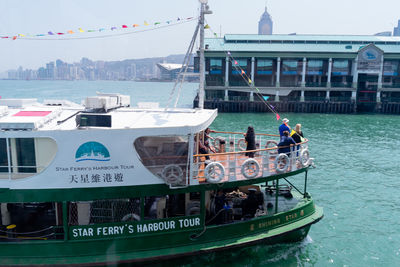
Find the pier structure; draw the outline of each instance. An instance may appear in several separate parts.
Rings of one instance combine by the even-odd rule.
[[[221,38],[206,38],[204,51],[205,57],[205,100],[204,107],[209,108],[217,108],[223,112],[264,112],[269,111],[263,102],[265,99],[280,111],[285,112],[355,113],[360,112],[372,112],[400,114],[400,77],[399,73],[400,53],[400,37],[386,36],[322,35],[269,35],[229,34]]]

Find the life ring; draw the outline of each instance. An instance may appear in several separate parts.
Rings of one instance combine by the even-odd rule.
[[[136,214],[132,213],[127,213],[129,214],[124,215],[121,220],[121,221],[125,222],[126,221],[140,221],[140,216]]]
[[[240,138],[242,139],[239,139],[237,145],[240,151],[245,151],[246,149],[246,142],[244,138]]]
[[[300,153],[300,162],[303,167],[308,167],[306,166],[310,165],[310,155],[308,149],[303,149]]]
[[[276,158],[274,162],[274,166],[277,173],[281,173],[286,172],[289,166],[289,158],[286,154],[282,153],[276,157]]]
[[[265,148],[266,148],[270,150],[266,150],[270,153],[268,154],[278,154],[278,150],[277,149],[278,143],[276,141],[272,140],[268,140],[266,143]],[[270,149],[268,148],[277,148],[275,149]],[[272,144],[273,146],[270,145]]]
[[[241,167],[241,171],[242,175],[248,179],[254,178],[258,175],[260,170],[260,166],[257,160],[253,159],[254,158],[249,158],[243,163]]]
[[[217,137],[213,140],[213,144],[214,148],[218,154],[219,151],[220,152],[221,141],[224,141],[225,143],[225,138],[224,138],[220,136],[218,137]]]
[[[163,169],[161,174],[162,176],[168,184],[174,185],[175,184],[179,184],[182,182],[183,174],[182,168],[175,164],[169,164],[171,165],[166,165]]]
[[[212,183],[219,183],[224,177],[225,173],[225,169],[223,165],[221,163],[217,162],[212,162],[205,167],[204,171],[207,182]]]

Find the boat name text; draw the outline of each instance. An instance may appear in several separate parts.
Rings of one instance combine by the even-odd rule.
[[[178,219],[158,222],[140,223],[127,223],[122,225],[102,226],[96,226],[72,227],[71,234],[71,238],[76,239],[95,238],[111,236],[124,236],[136,234],[144,234],[153,232],[168,231],[178,230],[182,229],[200,227],[200,217],[196,217],[192,218]]]

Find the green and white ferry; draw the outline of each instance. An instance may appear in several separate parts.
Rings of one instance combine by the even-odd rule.
[[[130,98],[122,95],[114,94],[87,97],[84,107],[67,101],[50,100],[40,104],[33,99],[0,99],[0,190],[1,221],[0,232],[0,265],[84,265],[147,261],[222,250],[258,243],[294,242],[304,239],[312,225],[323,217],[322,209],[316,206],[307,190],[307,174],[312,162],[306,140],[288,156],[276,152],[277,135],[256,134],[257,149],[254,158],[245,157],[242,133],[211,132],[217,153],[207,155],[199,154],[198,148],[204,137],[204,131],[217,116],[217,110],[195,109],[157,109],[129,107]],[[290,180],[304,175],[304,189],[293,187]]]
[[[307,173],[312,164],[307,140],[291,148],[289,155],[277,153],[278,135],[257,134],[253,159],[247,157],[244,145],[243,133],[211,131],[210,136],[204,132],[217,116],[217,110],[196,109],[160,108],[147,104],[130,107],[130,97],[118,94],[99,94],[88,98],[80,105],[64,100],[49,100],[39,103],[34,99],[0,99],[0,266],[85,266],[145,262],[237,248],[259,243],[268,244],[300,241],[306,237],[311,226],[323,217],[322,208],[316,206],[307,189]],[[201,154],[199,149],[208,137],[217,153]],[[204,14],[207,10],[206,1],[201,0],[200,32],[204,27]],[[200,35],[200,70],[204,69],[202,33]],[[293,184],[303,177],[302,188]],[[201,80],[199,97],[203,96]]]

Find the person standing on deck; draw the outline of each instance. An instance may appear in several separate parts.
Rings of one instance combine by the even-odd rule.
[[[255,138],[254,128],[251,126],[249,126],[247,131],[248,132],[244,134],[246,143],[247,144],[246,149],[246,151],[250,150],[254,150],[256,149]],[[250,158],[254,158],[254,156],[255,152],[247,152],[244,154]]]
[[[278,153],[284,153],[290,157],[290,145],[295,145],[296,143],[293,139],[293,138],[289,136],[289,132],[288,131],[284,131],[280,142],[278,145]]]
[[[280,138],[281,140],[284,135],[283,132],[286,131],[290,132],[290,126],[288,125],[289,121],[287,118],[285,118],[282,120],[282,124],[279,127]]]
[[[303,131],[302,133],[301,128],[301,124],[296,124],[295,129],[292,133],[291,136],[296,143],[297,144],[298,144],[304,141]],[[297,152],[296,154],[298,157],[300,146],[300,145],[297,145],[296,148]]]

